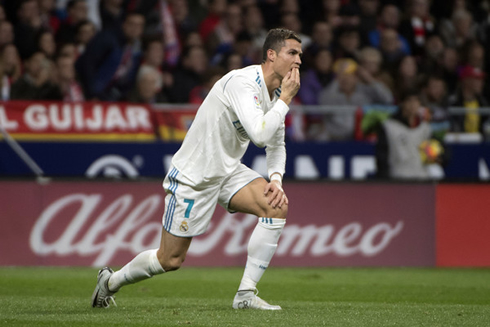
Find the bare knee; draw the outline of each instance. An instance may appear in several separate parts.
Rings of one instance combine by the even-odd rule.
[[[285,218],[287,217],[288,209],[288,205],[285,204],[280,207],[276,207],[274,208],[271,206],[269,206],[263,210],[261,217],[278,218]]]

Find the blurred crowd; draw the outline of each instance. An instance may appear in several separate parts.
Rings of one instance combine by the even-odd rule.
[[[449,122],[451,131],[490,134],[490,120],[477,109],[488,105],[490,46],[490,1],[440,0],[408,0],[402,1],[360,0],[102,0],[0,0],[0,83],[2,100],[125,101],[144,103],[201,103],[214,82],[230,70],[262,62],[262,43],[269,28],[286,27],[301,35],[304,55],[301,70],[302,85],[295,104],[337,106],[398,105],[405,94],[417,92],[421,102],[420,119],[436,122]],[[329,140],[349,140],[356,136],[356,114],[313,114],[302,116],[302,139]],[[451,116],[448,107],[463,107],[468,109],[463,114]]]

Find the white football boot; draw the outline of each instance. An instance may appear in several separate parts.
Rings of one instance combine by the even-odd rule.
[[[115,272],[111,268],[105,267],[99,271],[97,278],[97,284],[92,296],[92,307],[103,308],[108,308],[112,302],[113,306],[117,306],[113,296],[116,292],[110,291],[108,287],[108,283],[110,276]]]
[[[239,291],[237,292],[233,302],[233,309],[249,309],[270,310],[281,310],[282,308],[277,305],[272,305],[268,303],[259,297],[258,296],[258,290],[251,290]]]

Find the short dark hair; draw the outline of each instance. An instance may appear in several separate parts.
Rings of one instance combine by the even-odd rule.
[[[262,63],[266,62],[267,56],[267,50],[271,49],[279,53],[281,48],[285,46],[285,40],[291,39],[295,40],[301,43],[301,38],[293,31],[287,29],[279,28],[271,29],[268,33],[265,41],[263,47],[263,54]]]

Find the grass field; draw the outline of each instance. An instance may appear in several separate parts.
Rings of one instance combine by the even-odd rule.
[[[93,309],[90,305],[90,299],[96,280],[96,270],[87,268],[0,268],[0,326],[232,326],[490,326],[490,269],[426,269],[404,268],[307,268],[300,269],[269,268],[260,284],[260,295],[270,303],[282,305],[283,310],[276,312],[250,311],[238,311],[231,309],[231,303],[242,272],[242,268],[183,268],[179,271],[160,276],[122,289],[116,296],[118,307],[107,309]]]

